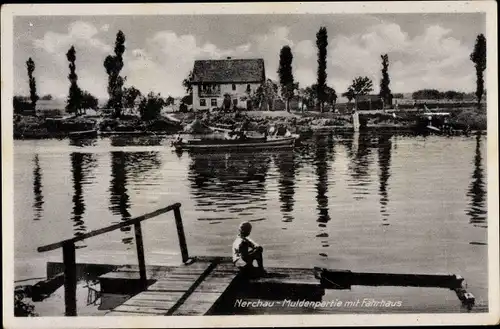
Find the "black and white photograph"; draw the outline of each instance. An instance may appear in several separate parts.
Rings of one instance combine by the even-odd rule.
[[[499,322],[498,247],[498,96],[496,3],[491,1],[441,2],[258,3],[168,4],[7,5],[2,7],[2,162],[4,328],[185,327],[405,324],[493,324]]]

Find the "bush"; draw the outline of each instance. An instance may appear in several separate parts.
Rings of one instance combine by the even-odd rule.
[[[160,94],[155,94],[151,91],[147,96],[142,98],[139,106],[139,110],[142,120],[153,120],[158,118],[160,114],[161,110],[165,105],[165,101]]]
[[[34,305],[28,301],[25,297],[24,291],[16,291],[14,297],[14,316],[23,317],[29,317],[31,316],[34,317],[39,315],[34,311]]]
[[[479,112],[476,110],[467,109],[467,110],[460,111],[456,113],[450,118],[450,123],[457,129],[483,130],[487,129],[487,116],[485,112]]]

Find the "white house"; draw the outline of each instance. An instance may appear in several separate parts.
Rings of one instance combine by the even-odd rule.
[[[232,59],[229,57],[224,60],[196,60],[194,64],[192,86],[193,84],[193,109],[196,110],[219,108],[231,109],[236,107],[243,109],[249,108],[251,103],[249,97],[265,80],[264,59]]]

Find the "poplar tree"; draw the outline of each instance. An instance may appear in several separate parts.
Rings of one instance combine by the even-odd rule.
[[[290,110],[289,106],[290,100],[294,95],[294,91],[296,87],[296,84],[294,84],[294,79],[292,69],[292,65],[293,57],[290,46],[283,46],[280,52],[280,56],[278,74],[281,87],[281,91],[282,97],[284,97],[286,101],[286,111],[289,112]]]
[[[318,61],[317,78],[317,96],[321,113],[324,110],[325,92],[327,73],[326,74],[327,60],[327,55],[328,37],[326,27],[321,27],[316,36],[316,43],[318,50],[318,56],[317,63]]]
[[[33,111],[36,111],[36,104],[39,98],[37,94],[36,85],[36,81],[33,75],[33,73],[35,69],[35,64],[31,57],[30,57],[26,63],[27,67],[29,82],[30,95],[31,105]]]
[[[389,86],[390,82],[390,80],[388,72],[389,63],[389,59],[387,54],[383,54],[385,55],[381,55],[382,63],[382,78],[380,82],[380,91],[379,96],[383,99],[384,103],[384,105],[389,105],[389,107],[392,103],[392,96],[391,91]]]
[[[475,46],[473,51],[470,56],[471,61],[474,63],[476,70],[476,90],[477,106],[479,110],[482,97],[484,93],[484,72],[486,68],[486,40],[485,35],[481,34],[477,36]]]
[[[120,30],[116,36],[115,46],[114,51],[115,55],[108,55],[103,62],[104,66],[108,75],[108,89],[109,98],[107,106],[109,108],[113,108],[115,117],[121,117],[123,106],[123,90],[124,78],[119,75],[124,65],[123,60],[123,54],[125,50],[125,34]]]

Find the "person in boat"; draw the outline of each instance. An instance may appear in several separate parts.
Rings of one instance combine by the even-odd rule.
[[[249,238],[252,228],[251,223],[247,222],[242,222],[239,227],[239,232],[237,237],[233,243],[232,247],[233,251],[233,263],[239,268],[244,271],[250,271],[255,272],[256,269],[257,271],[258,274],[265,274],[266,272],[263,266],[263,247],[259,245],[255,242]],[[256,261],[258,267],[256,268],[253,265],[254,261]]]

